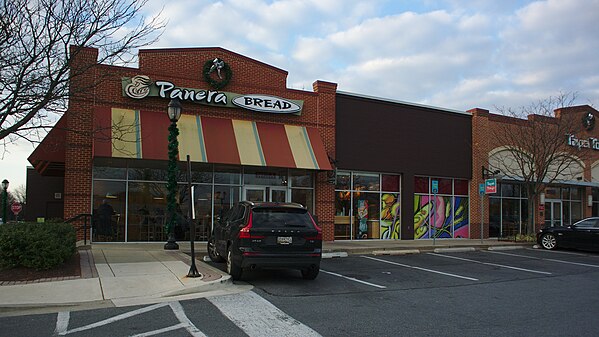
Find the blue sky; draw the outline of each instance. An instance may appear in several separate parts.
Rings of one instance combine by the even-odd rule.
[[[313,81],[322,80],[338,83],[338,90],[459,110],[480,107],[494,111],[496,107],[518,107],[565,92],[577,92],[579,104],[590,104],[599,110],[599,0],[548,0],[544,1],[490,0],[387,0],[296,0],[278,1],[244,0],[205,1],[191,0],[172,0],[166,4],[161,0],[149,0],[144,14],[151,17],[161,11],[168,24],[160,40],[148,48],[219,46],[289,71],[288,88],[311,90]],[[10,146],[2,161],[1,178],[6,178],[16,185],[25,184],[26,157],[33,151],[30,145]]]

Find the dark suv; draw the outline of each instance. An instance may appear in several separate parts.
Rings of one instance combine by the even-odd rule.
[[[240,278],[244,269],[252,269],[260,267],[291,268],[300,270],[304,279],[314,280],[319,272],[322,248],[322,232],[310,212],[300,204],[292,203],[275,203],[242,201],[229,210],[223,217],[216,222],[208,241],[208,254],[212,261],[219,262],[227,261],[227,271],[235,281]]]

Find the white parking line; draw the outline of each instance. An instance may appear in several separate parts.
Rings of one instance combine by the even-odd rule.
[[[584,256],[588,256],[590,255],[580,253],[572,252],[561,251],[549,250],[541,249],[543,250],[527,248],[529,249],[526,250],[538,251],[536,252],[540,251],[553,254],[562,254],[569,255]]]
[[[524,258],[534,259],[538,260],[549,261],[567,264],[597,268],[599,268],[599,265],[575,262],[562,260],[546,258],[534,257],[522,255],[505,253],[497,252],[488,252],[491,253],[505,255]]]
[[[459,275],[434,270],[415,266],[412,266],[408,265],[377,258],[367,256],[363,256],[361,257],[381,262],[399,266],[407,268],[410,268],[428,272],[439,274],[447,276],[459,278],[468,280],[473,281],[478,281],[478,279]]]
[[[379,285],[361,280],[355,278],[342,275],[337,273],[326,271],[321,269],[320,272],[322,272],[339,277],[356,282],[374,287],[381,289],[386,289],[386,286]]]
[[[499,264],[485,262],[469,259],[446,255],[433,253],[427,253],[430,255],[459,260],[486,265],[493,266],[510,269],[521,271],[534,273],[547,275],[551,275],[553,273],[541,271],[511,266]]]
[[[135,335],[135,337],[143,337],[152,336],[179,329],[186,329],[191,336],[198,337],[206,337],[199,329],[197,329],[185,314],[181,305],[177,302],[172,302],[170,303],[161,303],[142,308],[121,314],[107,319],[70,330],[68,330],[69,318],[70,316],[68,312],[61,312],[58,314],[55,332],[56,335],[65,335],[88,330],[100,327],[126,319],[138,315],[158,309],[169,305],[170,307],[180,323],[175,325]]]

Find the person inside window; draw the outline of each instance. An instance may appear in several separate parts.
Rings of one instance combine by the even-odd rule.
[[[115,213],[113,207],[109,204],[107,199],[103,199],[102,204],[98,207],[97,214],[97,223],[98,239],[102,241],[108,241],[113,239],[113,230],[112,217]]]

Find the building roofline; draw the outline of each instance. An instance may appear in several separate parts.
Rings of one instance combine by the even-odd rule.
[[[445,108],[422,104],[409,102],[398,100],[379,97],[367,95],[348,92],[338,90],[337,93],[340,94],[361,98],[381,101],[390,103],[399,104],[417,107],[429,109],[433,109],[442,112],[457,114],[466,115],[471,117],[472,115],[471,113],[464,111]]]

